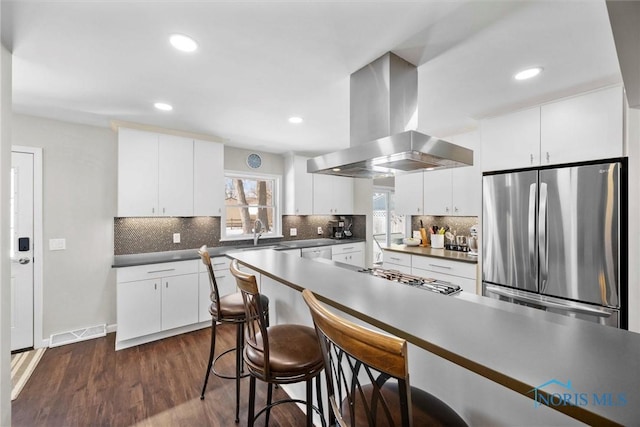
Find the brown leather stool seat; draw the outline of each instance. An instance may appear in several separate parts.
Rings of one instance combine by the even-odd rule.
[[[443,426],[467,426],[463,419],[448,405],[433,395],[418,388],[411,387],[411,395],[413,426],[430,426],[434,427]],[[393,420],[391,424],[383,422],[382,406],[379,406],[379,413],[375,415],[378,421],[377,427],[402,426],[401,416],[402,410],[400,406],[399,391],[397,383],[386,383],[381,389],[381,393],[389,404]],[[364,406],[360,400],[359,404],[354,405],[355,426],[367,426],[367,414]],[[341,408],[344,419],[348,425],[352,425],[349,407],[349,399],[343,399]],[[363,387],[363,394],[369,403],[374,393],[374,386],[368,385]]]
[[[280,379],[279,383],[290,383],[299,382],[311,372],[319,372],[324,366],[322,354],[318,345],[314,329],[300,325],[275,325],[267,329],[269,341],[269,368],[271,377]],[[266,378],[264,366],[265,361],[262,336],[260,334],[257,338],[257,347],[249,344],[245,347],[245,361],[252,371],[262,378]]]
[[[310,310],[324,359],[329,406],[332,410],[330,424],[336,419],[341,426],[359,427],[364,426],[388,427],[399,426],[407,427],[438,426],[466,426],[464,420],[444,402],[423,390],[410,386],[409,381],[406,340],[374,331],[337,316],[319,303],[312,292],[304,289],[303,297]]]
[[[246,320],[246,340],[244,352],[244,360],[250,374],[250,395],[248,411],[248,426],[252,427],[257,417],[266,411],[265,425],[269,425],[270,410],[273,406],[290,402],[306,404],[307,426],[313,426],[313,411],[320,413],[322,425],[325,425],[322,409],[319,376],[324,366],[323,356],[314,329],[309,326],[289,324],[268,326],[264,314],[255,276],[241,272],[238,268],[238,263],[235,259],[231,264],[230,271],[236,277],[237,285],[243,295]],[[285,399],[272,403],[272,394],[273,384],[287,384],[301,382],[306,381],[306,400]],[[268,383],[267,405],[255,414],[255,398],[256,378]],[[312,382],[315,377],[318,402],[318,407],[313,406],[313,389]]]
[[[248,373],[243,373],[243,367],[242,350],[244,342],[244,334],[243,327],[246,317],[242,294],[238,292],[223,296],[219,295],[217,283],[206,246],[202,246],[198,252],[209,273],[210,294],[211,304],[208,308],[212,318],[210,353],[203,387],[200,398],[204,399],[205,392],[211,371],[218,377],[236,380],[236,401],[235,422],[239,422],[240,379],[249,375]],[[230,323],[236,325],[236,343],[235,347],[225,350],[214,359],[217,323]],[[234,375],[227,375],[216,371],[215,364],[221,357],[233,351],[236,351],[236,367]],[[269,301],[266,296],[260,295],[261,306],[265,311],[268,320],[268,314]]]

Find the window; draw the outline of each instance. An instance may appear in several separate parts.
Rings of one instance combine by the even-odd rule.
[[[279,193],[280,177],[267,175],[256,175],[244,173],[225,172],[225,209],[223,219],[222,239],[245,239],[253,237],[256,220],[262,222],[262,238],[269,237],[280,237],[281,220],[279,214]]]

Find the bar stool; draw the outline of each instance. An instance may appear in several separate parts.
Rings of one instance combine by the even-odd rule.
[[[236,380],[236,401],[235,422],[239,423],[240,379],[249,375],[243,372],[242,350],[244,342],[244,335],[243,326],[245,322],[245,312],[242,294],[238,292],[220,297],[216,280],[211,263],[211,259],[205,244],[198,251],[203,263],[207,267],[209,278],[211,303],[209,310],[212,318],[210,351],[207,369],[200,399],[204,399],[205,392],[211,371],[220,378]],[[236,346],[226,350],[214,358],[216,338],[216,327],[218,323],[236,324]],[[236,367],[234,376],[226,375],[216,371],[215,364],[221,357],[232,351],[236,351]],[[269,301],[266,296],[260,295],[261,306],[264,310],[265,315],[268,320],[268,307]]]
[[[409,384],[406,340],[374,331],[351,322],[332,313],[320,304],[312,292],[305,288],[302,295],[310,309],[325,362],[325,368],[329,405],[340,426],[401,426],[405,427],[436,426],[466,426],[464,420],[446,404],[434,396]]]
[[[319,376],[324,366],[321,351],[313,328],[301,325],[290,324],[267,326],[262,302],[258,297],[258,289],[255,276],[239,271],[237,260],[233,260],[230,267],[231,274],[236,277],[237,285],[241,292],[244,300],[246,323],[246,340],[244,352],[244,360],[250,374],[250,396],[248,412],[248,426],[253,427],[256,418],[266,411],[265,425],[268,425],[270,409],[278,404],[294,402],[306,404],[307,426],[313,426],[313,410],[321,415],[321,422],[324,427],[325,421],[322,415],[322,408]],[[272,385],[296,383],[306,381],[306,401],[295,399],[283,399],[272,403]],[[256,378],[268,383],[267,405],[255,415],[255,400]],[[316,379],[318,407],[312,406],[313,388],[312,381]]]

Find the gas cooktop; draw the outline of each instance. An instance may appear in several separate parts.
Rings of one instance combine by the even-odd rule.
[[[421,289],[445,295],[452,295],[460,292],[461,290],[460,286],[443,281],[431,278],[427,278],[406,274],[396,270],[391,270],[380,268],[365,268],[358,271],[389,280]]]

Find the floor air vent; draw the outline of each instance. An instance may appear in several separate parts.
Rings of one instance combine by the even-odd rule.
[[[67,332],[52,334],[49,341],[49,347],[55,347],[86,340],[106,336],[106,324],[99,325]]]

